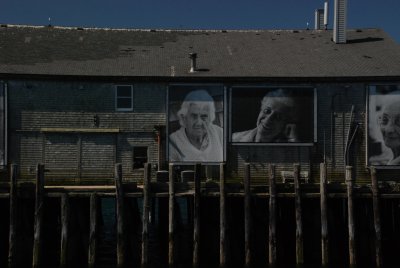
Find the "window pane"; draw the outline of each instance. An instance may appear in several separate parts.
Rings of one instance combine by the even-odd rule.
[[[133,152],[133,165],[134,169],[139,168],[143,168],[145,163],[148,161],[147,156],[147,147],[134,147]]]
[[[131,99],[129,98],[118,98],[117,101],[117,108],[120,109],[131,109],[132,107],[131,103]]]
[[[117,97],[131,97],[131,92],[132,94],[131,87],[132,86],[118,86],[117,89]]]

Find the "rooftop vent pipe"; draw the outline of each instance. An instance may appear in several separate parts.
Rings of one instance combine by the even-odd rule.
[[[325,1],[324,6],[324,17],[323,15],[324,29],[326,30],[328,29],[329,9],[328,1]]]
[[[335,0],[334,9],[334,22],[333,37],[333,41],[338,44],[341,44],[346,43],[346,35],[347,13],[347,0]]]
[[[315,30],[320,30],[323,28],[324,16],[323,18],[324,14],[324,10],[322,9],[316,9],[315,12]]]
[[[324,4],[324,9],[316,9],[315,12],[315,30],[319,30],[323,29],[327,30],[328,26],[328,15],[329,17],[328,1],[326,0]]]
[[[189,72],[192,73],[196,72],[197,70],[196,61],[197,57],[197,53],[189,53],[189,57],[191,60],[191,67]]]

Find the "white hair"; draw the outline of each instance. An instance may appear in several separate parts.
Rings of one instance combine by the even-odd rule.
[[[180,109],[177,113],[179,120],[181,126],[184,126],[183,119],[186,116],[189,109],[192,104],[195,104],[203,107],[208,105],[209,109],[209,118],[212,123],[215,119],[215,109],[214,100],[206,90],[200,89],[201,90],[196,90],[192,91],[185,96],[185,98],[182,103]]]

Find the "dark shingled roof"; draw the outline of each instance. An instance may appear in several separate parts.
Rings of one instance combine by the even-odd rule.
[[[0,75],[12,75],[16,74],[31,75],[101,76],[110,77],[176,77],[181,78],[190,77],[231,78],[324,78],[353,77],[400,77],[400,46],[380,29],[348,30],[348,44],[336,44],[331,41],[333,31],[315,30],[226,30],[151,30],[72,28],[62,27],[1,25],[0,30]],[[196,52],[198,56],[198,67],[201,71],[189,74],[190,65],[189,52]]]

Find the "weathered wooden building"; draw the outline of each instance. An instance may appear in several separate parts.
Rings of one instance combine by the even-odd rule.
[[[0,25],[0,101],[1,197],[9,198],[10,202],[0,202],[0,206],[10,208],[9,218],[1,220],[0,237],[0,263],[6,262],[6,239],[9,235],[8,262],[11,268],[19,254],[33,253],[23,261],[37,267],[43,202],[51,214],[45,221],[50,234],[61,233],[59,253],[47,243],[50,257],[59,254],[61,267],[66,264],[68,230],[74,230],[72,242],[89,251],[76,251],[93,267],[96,255],[92,249],[96,243],[98,210],[97,197],[116,197],[118,267],[122,267],[128,250],[122,239],[124,234],[133,242],[139,228],[142,232],[142,254],[137,249],[132,258],[148,264],[149,215],[159,214],[152,222],[160,228],[159,249],[153,258],[171,266],[180,255],[186,268],[191,248],[195,267],[201,255],[204,263],[218,264],[218,244],[221,268],[227,262],[249,264],[252,255],[258,263],[304,264],[328,263],[328,252],[335,267],[355,264],[355,247],[359,250],[358,258],[368,264],[374,263],[373,251],[381,259],[378,191],[375,179],[372,195],[370,166],[376,168],[386,200],[381,206],[384,235],[384,253],[387,263],[399,264],[394,245],[398,246],[400,214],[398,210],[399,198],[398,155],[400,142],[400,46],[380,29],[347,29],[345,41],[336,39],[331,30],[157,30],[109,29],[37,26]],[[204,102],[211,103],[206,113],[193,112],[192,122],[202,119],[207,127],[207,137],[195,154],[185,154],[184,140],[179,140],[179,131],[185,129],[187,137],[190,126],[186,117],[191,108]],[[195,183],[177,179],[194,173],[181,172],[201,162],[203,171],[196,165]],[[270,139],[258,139],[260,126],[277,133]],[[261,123],[267,115],[276,119],[276,128]],[[181,237],[194,235],[192,247],[188,247],[188,239],[174,240],[179,232]],[[161,179],[169,163],[176,163],[169,169],[169,184]],[[16,225],[19,225],[19,250],[14,249]],[[354,245],[354,218],[361,234]],[[44,201],[43,196],[60,199],[62,204]],[[353,212],[353,183],[355,179],[357,199]],[[276,103],[286,107],[286,113],[276,113]],[[175,211],[177,195],[181,198],[181,211]],[[24,198],[18,212],[15,203],[18,197]],[[35,208],[31,203],[36,178]],[[145,171],[145,162],[152,164],[153,171]],[[200,229],[209,232],[209,236],[199,236]],[[224,235],[240,237],[227,242]],[[260,234],[251,240],[251,229]],[[269,254],[264,250],[269,235]],[[328,220],[332,239],[328,242]],[[122,188],[120,166],[121,162],[124,184]],[[220,169],[220,163],[226,163],[226,170]],[[130,220],[127,232],[123,222]],[[69,196],[77,199],[76,204],[69,200]],[[16,214],[24,216],[18,223]],[[186,217],[186,224],[180,217],[180,213]],[[144,208],[139,212],[139,199]],[[142,215],[142,223],[134,221]],[[304,225],[304,257],[302,217]],[[116,187],[104,187],[116,182]],[[303,212],[300,197],[304,197]],[[206,205],[199,209],[200,200]],[[204,221],[200,228],[200,214]]]
[[[13,162],[19,164],[22,178],[29,180],[34,177],[34,167],[38,162],[45,163],[50,179],[56,181],[60,179],[73,183],[105,183],[112,177],[114,163],[122,163],[127,179],[138,179],[143,172],[141,163],[149,161],[158,169],[165,169],[168,158],[168,96],[177,87],[205,88],[213,86],[222,88],[224,143],[224,158],[231,178],[243,177],[243,162],[250,162],[255,177],[262,178],[266,172],[266,165],[271,162],[279,167],[279,175],[290,169],[293,163],[300,163],[305,176],[317,181],[319,164],[326,161],[331,181],[343,179],[346,153],[348,163],[355,166],[356,180],[365,181],[369,164],[367,147],[378,146],[368,139],[368,104],[372,88],[384,87],[387,93],[399,88],[400,68],[400,46],[379,29],[348,30],[347,44],[332,43],[332,31],[318,30],[269,31],[181,30],[86,29],[46,26],[42,27],[2,25],[0,29],[0,75],[3,98],[4,164]],[[260,102],[250,102],[247,110],[234,110],[237,101],[253,94],[257,88],[292,88],[309,93],[312,116],[307,109],[299,112],[310,122],[306,128],[313,128],[307,142],[257,144],[232,142],[231,136],[236,120],[248,121],[255,125]],[[197,53],[197,69],[192,73],[189,53]],[[391,169],[384,172],[390,180],[396,179]],[[248,118],[238,117],[240,113],[248,113]],[[252,116],[252,109],[258,111]]]

